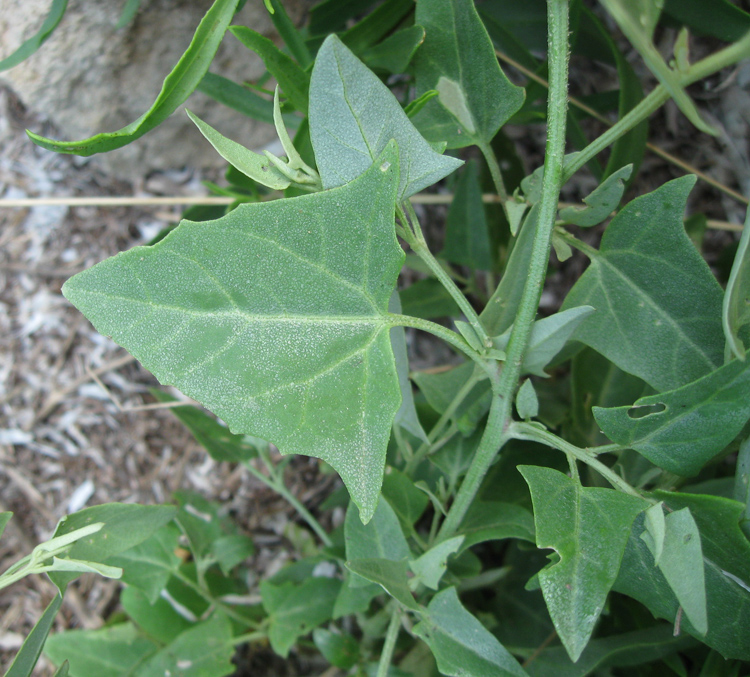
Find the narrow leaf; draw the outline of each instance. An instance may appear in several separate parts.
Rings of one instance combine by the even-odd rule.
[[[380,586],[390,595],[408,609],[418,610],[419,606],[414,599],[408,584],[408,568],[406,560],[396,561],[379,558],[371,558],[369,559],[359,559],[347,561],[346,565],[349,570],[361,577]]]
[[[52,564],[44,569],[49,572],[64,572],[87,573],[94,573],[108,578],[117,579],[121,578],[122,574],[122,569],[94,562],[90,562],[66,558],[61,558],[53,557]]]
[[[573,338],[589,345],[625,371],[640,377],[659,391],[677,388],[714,370],[723,363],[723,338],[720,320],[722,291],[712,273],[685,233],[682,218],[688,194],[695,182],[695,177],[687,176],[667,183],[652,193],[636,199],[624,207],[612,221],[605,232],[599,251],[587,250],[592,259],[590,266],[574,286],[563,304],[563,310],[586,304],[597,310],[580,325]]]
[[[39,49],[44,42],[48,39],[63,17],[67,7],[67,0],[52,0],[50,10],[38,32],[33,36],[25,41],[12,53],[4,59],[0,60],[0,71],[8,70],[21,63]]]
[[[118,20],[116,26],[117,30],[123,28],[129,24],[135,17],[140,7],[141,0],[127,0]]]
[[[458,148],[473,144],[487,145],[501,127],[523,104],[524,90],[510,83],[500,67],[491,41],[473,3],[462,0],[421,0],[417,4],[415,23],[425,28],[426,38],[416,55],[414,61],[418,97],[430,90],[439,90],[439,98],[428,101],[424,107],[414,118],[414,122],[429,141],[448,141],[448,148]]]
[[[287,200],[241,206],[216,222],[184,223],[157,245],[133,249],[106,261],[66,282],[63,293],[87,314],[97,328],[129,349],[162,383],[173,384],[217,414],[236,433],[254,434],[275,444],[284,453],[300,453],[323,458],[338,471],[367,521],[376,507],[391,424],[400,404],[400,391],[390,343],[387,306],[405,255],[396,240],[393,223],[398,171],[396,144],[390,144],[376,163],[359,179],[341,188]]]
[[[239,112],[246,116],[273,125],[273,107],[271,102],[263,98],[250,89],[234,82],[222,76],[209,72],[202,79],[197,88],[200,91],[214,99],[218,102]],[[295,118],[299,125],[299,119],[287,114],[286,119],[289,125]]]
[[[750,29],[750,14],[734,4],[729,0],[712,0],[708,2],[704,0],[665,0],[663,13],[671,18],[689,27],[692,33],[712,36],[724,41],[733,42],[743,37]]]
[[[308,109],[309,101],[308,91],[310,82],[309,77],[300,66],[280,50],[272,41],[247,27],[239,26],[232,26],[229,30],[244,46],[258,54],[261,58],[269,71],[277,81],[283,93],[297,110],[306,113]]]
[[[740,432],[750,416],[750,363],[734,361],[710,374],[679,389],[638,399],[633,405],[606,409],[595,407],[593,411],[595,419],[607,437],[617,443],[634,449],[660,467],[682,476],[693,476]]]
[[[583,487],[576,481],[553,469],[535,466],[519,466],[519,470],[529,485],[533,500],[537,547],[553,549],[557,555],[556,561],[539,572],[539,579],[547,606],[558,633],[571,659],[576,662],[586,646],[604,605],[608,593],[617,577],[630,528],[636,516],[649,505],[645,500],[608,489]]]
[[[197,87],[208,70],[210,64],[223,38],[225,32],[235,12],[239,0],[216,0],[200,23],[188,48],[174,68],[164,81],[161,91],[149,110],[134,122],[118,131],[109,133],[102,133],[81,141],[63,142],[51,140],[31,132],[27,132],[32,141],[43,148],[57,152],[87,156],[120,148],[139,138],[160,124],[180,106]]]
[[[451,538],[441,542],[429,549],[425,553],[415,560],[410,561],[409,567],[425,586],[433,590],[437,590],[441,579],[447,568],[447,560],[449,556],[458,552],[465,538],[464,535]]]
[[[650,507],[645,513],[645,521],[646,531],[640,536],[648,545],[654,556],[655,564],[659,564],[663,550],[666,532],[666,525],[664,515],[663,504],[659,503]]]
[[[8,511],[3,511],[5,512],[0,512],[0,537],[2,537],[6,526],[9,521],[13,515],[13,513]]]
[[[312,57],[303,36],[293,23],[287,13],[281,1],[282,0],[267,0],[274,10],[271,14],[271,18],[277,31],[290,51],[301,67],[306,69],[312,61]]]
[[[621,168],[606,178],[593,192],[583,199],[586,206],[582,208],[572,207],[566,207],[560,211],[559,217],[568,223],[582,227],[591,227],[600,223],[610,216],[618,206],[625,189],[625,182],[630,178],[633,168],[631,164]]]
[[[310,131],[319,171],[325,189],[345,184],[363,173],[393,138],[398,143],[402,173],[397,193],[399,201],[438,181],[461,165],[462,161],[436,153],[414,127],[391,92],[336,36],[331,35],[326,40],[318,53],[311,78],[310,93]]]
[[[748,210],[745,223],[731,271],[724,296],[722,313],[723,327],[727,346],[738,359],[745,361],[746,346],[740,335],[740,330],[750,323],[750,210]]]
[[[30,677],[38,660],[55,618],[62,603],[62,594],[57,594],[48,605],[44,612],[32,629],[20,648],[4,677]]]
[[[451,587],[439,593],[431,600],[426,611],[422,611],[422,621],[414,627],[414,634],[424,640],[430,648],[438,663],[438,668],[442,674],[454,677],[525,677],[527,674],[514,658],[486,628],[468,611],[462,606],[455,588]]]

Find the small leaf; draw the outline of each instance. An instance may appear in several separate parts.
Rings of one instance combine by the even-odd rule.
[[[8,511],[3,511],[5,512],[0,512],[0,537],[2,537],[6,526],[9,521],[13,515],[13,513]]]
[[[46,641],[54,620],[62,603],[62,594],[57,594],[50,602],[42,615],[26,638],[5,675],[5,677],[30,677],[38,660]]]
[[[664,517],[663,503],[659,502],[645,511],[645,521],[646,531],[640,536],[648,545],[654,556],[655,564],[659,565],[664,546],[666,531],[666,525]]]
[[[446,540],[439,543],[428,550],[418,558],[409,562],[409,567],[425,586],[433,590],[437,590],[441,579],[447,568],[447,560],[450,555],[459,552],[465,537],[461,535]]]
[[[631,177],[633,165],[626,165],[607,177],[593,192],[583,199],[586,206],[582,208],[572,207],[567,207],[561,210],[559,216],[565,222],[582,227],[591,227],[600,223],[610,216],[618,206],[625,189],[625,182]]]
[[[415,601],[408,584],[408,568],[406,560],[396,561],[378,558],[349,560],[345,563],[350,571],[367,580],[380,586],[391,596],[408,609],[418,610],[419,606]]]
[[[539,412],[539,402],[533,385],[529,379],[525,379],[517,393],[515,402],[519,417],[524,420],[528,420],[537,416]]]
[[[14,67],[22,62],[38,50],[44,42],[48,39],[64,16],[67,6],[67,0],[53,0],[50,9],[42,25],[36,34],[22,43],[16,50],[4,59],[0,60],[0,72]]]
[[[321,178],[325,189],[343,185],[361,175],[383,150],[392,138],[398,143],[402,173],[397,193],[399,202],[443,178],[462,164],[460,160],[443,156],[433,151],[408,118],[391,92],[335,35],[331,35],[326,40],[318,53],[311,78],[310,103],[310,132]]]
[[[397,517],[405,534],[413,531],[414,525],[424,512],[429,501],[428,497],[414,485],[413,481],[405,474],[394,468],[387,466],[382,489],[382,495],[393,510]]]
[[[315,645],[328,662],[341,669],[347,670],[354,666],[359,660],[360,654],[358,641],[353,636],[346,633],[336,633],[320,628],[316,628],[313,632],[313,641]]]
[[[517,236],[523,217],[529,205],[526,201],[514,195],[505,204],[511,234],[514,238]]]
[[[676,388],[707,374],[723,363],[723,337],[720,320],[722,291],[710,270],[685,233],[682,218],[688,194],[695,182],[695,177],[688,176],[669,182],[650,194],[637,198],[621,209],[606,230],[599,250],[586,251],[592,258],[590,266],[570,291],[563,305],[563,310],[586,304],[597,310],[580,325],[573,338],[590,346],[624,370],[643,379],[658,391]]]
[[[106,565],[94,562],[90,562],[66,558],[61,558],[53,557],[51,564],[45,567],[45,571],[50,572],[94,573],[108,578],[117,579],[121,578],[123,572],[121,568]]]
[[[460,602],[455,588],[451,587],[437,594],[422,613],[422,621],[414,627],[414,634],[426,642],[437,660],[439,670],[442,674],[454,677],[526,677],[526,673],[512,656],[500,643]]]
[[[224,136],[212,127],[203,121],[188,110],[187,114],[203,135],[223,158],[248,177],[274,190],[285,190],[292,182],[283,174],[264,156],[249,150],[240,144]]]
[[[735,361],[679,389],[638,399],[633,405],[606,409],[593,407],[594,416],[601,429],[612,441],[635,450],[660,467],[681,476],[693,476],[740,432],[750,416],[750,363]],[[646,414],[637,418],[633,416],[639,408]]]
[[[394,74],[399,74],[405,72],[416,52],[423,42],[425,37],[425,31],[423,27],[417,25],[413,25],[390,36],[378,44],[363,51],[361,55],[363,62],[370,68],[376,70],[385,70]]]
[[[206,73],[237,7],[238,0],[216,0],[201,21],[188,48],[165,80],[159,94],[150,109],[131,124],[116,132],[102,133],[81,141],[63,142],[51,140],[28,131],[27,133],[34,143],[48,150],[69,154],[87,156],[120,148],[139,138],[159,125],[179,107],[197,87]]]
[[[750,210],[748,210],[744,227],[734,260],[724,296],[722,312],[723,327],[728,349],[740,360],[745,360],[746,346],[740,336],[740,330],[750,323]]]
[[[33,558],[39,558],[43,556],[43,553],[47,553],[58,550],[67,546],[71,545],[77,541],[86,537],[98,533],[103,527],[105,523],[97,522],[53,538],[37,545],[32,552]]]
[[[396,239],[393,222],[399,163],[396,145],[392,141],[376,163],[357,180],[341,188],[290,199],[241,206],[215,222],[184,223],[155,246],[134,248],[77,275],[64,285],[64,294],[87,314],[97,328],[129,349],[162,383],[173,384],[217,414],[235,432],[255,435],[274,443],[284,453],[298,453],[320,457],[336,468],[367,521],[376,505],[393,418],[400,405],[400,392],[389,335],[391,323],[386,309],[405,255]]]
[[[284,94],[294,107],[303,113],[307,113],[309,102],[308,91],[310,82],[309,77],[300,66],[280,50],[271,40],[244,26],[233,26],[228,29],[244,46],[255,52],[260,56],[268,70],[276,80]]]
[[[513,538],[535,543],[534,518],[529,510],[517,504],[497,501],[475,501],[469,509],[459,529],[459,533],[465,536],[461,551],[473,545],[487,541]]]
[[[556,561],[539,572],[539,579],[547,606],[558,633],[571,659],[576,662],[590,638],[610,590],[616,579],[631,526],[636,516],[648,506],[647,501],[609,489],[582,487],[578,482],[553,469],[535,466],[519,466],[519,470],[528,483],[532,496],[538,548],[551,548],[557,555]]]

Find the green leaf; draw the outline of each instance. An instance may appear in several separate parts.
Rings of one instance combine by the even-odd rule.
[[[52,563],[44,567],[47,573],[55,572],[86,573],[94,573],[108,578],[119,579],[122,575],[122,569],[98,563],[79,560],[68,558],[60,558],[53,556]]]
[[[145,541],[108,560],[108,564],[123,568],[122,582],[141,590],[152,605],[155,603],[170,577],[179,567],[181,560],[175,553],[180,537],[180,531],[173,523],[160,529]]]
[[[447,560],[450,555],[459,552],[465,537],[462,535],[453,537],[439,543],[428,550],[418,558],[409,562],[409,566],[412,571],[421,581],[425,586],[433,590],[437,590],[441,579],[447,568]]]
[[[299,637],[303,636],[332,617],[334,608],[334,603],[341,587],[341,580],[322,577],[310,577],[300,584],[288,583],[277,585],[267,579],[261,582],[260,589],[263,605],[269,615],[269,640],[274,651],[283,657],[287,656],[289,651]]]
[[[346,670],[354,666],[359,660],[360,654],[358,641],[351,635],[347,633],[336,633],[320,628],[316,628],[313,632],[313,641],[315,645],[328,662],[337,667]]]
[[[236,666],[230,661],[235,652],[232,634],[232,627],[225,615],[215,611],[207,620],[198,623],[178,636],[173,642],[150,657],[135,671],[134,677],[222,677],[235,673]]]
[[[654,556],[655,564],[659,564],[663,550],[666,534],[666,524],[664,516],[663,504],[659,503],[652,506],[645,511],[645,521],[646,531],[640,536],[648,545]]]
[[[468,438],[461,434],[452,436],[445,444],[436,451],[430,454],[429,460],[447,477],[449,490],[455,489],[459,480],[467,471],[473,458],[484,431],[480,426]]]
[[[750,629],[750,544],[739,526],[744,506],[732,500],[713,496],[663,492],[655,492],[655,497],[663,501],[673,512],[688,507],[699,529],[703,555],[708,631],[704,636],[698,632],[684,613],[681,617],[680,630],[694,635],[728,659],[750,660],[750,649],[746,640]],[[656,616],[674,623],[680,604],[660,568],[655,566],[653,555],[640,535],[643,531],[643,520],[639,516],[632,530],[614,589],[641,602]]]
[[[425,27],[426,39],[413,60],[418,96],[429,90],[437,89],[440,93],[438,99],[431,99],[414,118],[415,124],[429,141],[448,141],[448,148],[458,148],[473,144],[487,146],[499,129],[523,104],[524,90],[510,83],[500,67],[491,41],[473,3],[462,0],[419,0],[414,23]]]
[[[279,0],[266,0],[272,6],[274,10],[271,14],[272,21],[276,29],[291,53],[301,66],[306,69],[312,61],[312,57],[301,33],[296,27],[289,17],[281,1]]]
[[[134,587],[128,586],[120,592],[120,604],[128,617],[142,629],[147,635],[163,644],[169,644],[181,633],[191,627],[192,623],[178,613],[167,599],[160,597],[152,604],[141,591]]]
[[[46,641],[54,620],[62,603],[62,594],[57,594],[50,602],[47,607],[26,638],[5,675],[5,677],[30,677],[38,660]]]
[[[311,78],[310,101],[310,133],[323,186],[327,189],[342,185],[364,173],[392,138],[398,143],[402,173],[397,193],[399,202],[443,178],[462,164],[460,160],[436,153],[414,127],[395,98],[384,84],[346,48],[336,36],[331,35],[326,40],[318,53]]]
[[[522,384],[517,393],[515,402],[517,411],[520,418],[526,420],[536,417],[539,412],[539,401],[531,381],[527,378]]]
[[[384,38],[414,9],[414,0],[386,0],[372,11],[364,15],[358,22],[341,34],[341,40],[352,52],[359,54],[364,50],[371,47]]]
[[[308,109],[309,101],[308,91],[310,82],[310,78],[301,67],[279,49],[272,41],[247,27],[239,26],[233,26],[228,29],[244,46],[258,54],[261,58],[269,71],[277,81],[283,93],[297,110],[306,113]]]
[[[417,24],[395,33],[378,44],[363,51],[361,55],[363,62],[372,70],[384,70],[394,74],[404,73],[416,52],[423,42],[425,37],[425,29]]]
[[[216,462],[237,462],[246,461],[257,457],[258,451],[256,445],[250,442],[247,436],[233,434],[226,427],[197,407],[190,405],[170,407],[170,412],[176,416],[188,429],[197,441]],[[160,402],[175,402],[179,400],[160,389],[150,389],[151,394]]]
[[[176,510],[171,506],[145,506],[134,504],[111,503],[85,509],[63,518],[58,525],[55,534],[56,538],[86,526],[100,522],[105,524],[98,532],[75,542],[66,555],[72,559],[93,562],[107,562],[111,558],[143,542],[174,517]],[[76,578],[75,574],[51,573],[50,578],[62,592],[67,584]]]
[[[52,0],[49,12],[38,32],[33,36],[25,41],[12,53],[4,59],[0,60],[0,71],[7,70],[21,63],[39,49],[44,42],[48,39],[63,17],[67,7],[67,0]]]
[[[380,558],[371,558],[346,561],[346,566],[350,571],[367,580],[380,586],[390,595],[408,609],[418,610],[419,606],[415,601],[408,584],[408,566],[405,560],[396,561]]]
[[[633,405],[607,409],[593,408],[594,416],[601,429],[612,441],[635,450],[660,467],[681,476],[693,476],[740,432],[750,416],[750,363],[733,361],[712,373],[679,389],[638,399]]]
[[[143,637],[131,623],[122,623],[95,630],[78,630],[61,633],[49,637],[44,647],[45,654],[53,663],[60,665],[65,660],[69,661],[71,674],[77,677],[98,677],[104,675],[108,677],[123,677],[134,675],[139,665],[149,656],[154,654],[158,649],[157,644],[151,640]]]
[[[128,25],[135,17],[140,7],[141,0],[127,0],[118,20],[116,26],[117,29],[121,29]]]
[[[544,377],[548,376],[544,371],[544,367],[557,355],[579,326],[595,310],[590,306],[583,305],[568,309],[534,322],[522,365],[522,374],[532,374]],[[499,350],[506,350],[512,329],[512,325],[504,333],[493,340],[494,347]]]
[[[610,216],[618,206],[625,189],[625,182],[630,178],[633,169],[632,165],[626,165],[607,177],[593,192],[583,199],[586,206],[581,208],[575,207],[566,207],[560,211],[559,218],[568,223],[582,227],[591,227],[600,223]]]
[[[240,534],[230,534],[215,540],[212,544],[211,553],[216,560],[224,575],[228,577],[230,573],[236,566],[250,557],[255,553],[255,549],[253,541],[247,536]]]
[[[53,677],[68,677],[69,671],[69,664],[66,660],[58,669],[55,673]]]
[[[592,263],[569,293],[563,305],[563,310],[586,304],[597,309],[576,331],[574,338],[587,344],[624,370],[643,379],[658,391],[673,389],[711,372],[723,363],[723,337],[720,323],[721,289],[706,264],[685,233],[682,218],[688,194],[695,182],[695,177],[687,176],[667,183],[652,193],[636,199],[624,207],[607,227],[599,251],[586,249]]]
[[[728,349],[740,360],[745,360],[746,347],[740,335],[740,330],[750,323],[750,210],[748,210],[745,223],[724,296],[722,313],[723,327]]]
[[[475,270],[492,270],[494,266],[492,249],[479,179],[479,168],[476,160],[470,160],[460,174],[454,190],[454,197],[447,216],[444,248],[439,256],[453,263],[468,266]]]
[[[655,563],[660,569],[676,596],[687,617],[699,633],[703,635],[708,631],[704,570],[700,534],[688,507],[680,510],[668,513],[664,519],[664,529],[663,540],[660,544],[653,539],[649,527],[641,537],[654,555]],[[647,512],[646,524],[651,523]],[[653,507],[662,510],[661,505]]]
[[[586,646],[605,603],[607,595],[617,577],[630,528],[636,516],[649,505],[645,500],[608,489],[583,487],[576,481],[553,469],[535,466],[519,466],[519,470],[526,480],[531,491],[536,529],[536,543],[539,548],[550,548],[556,552],[556,561],[539,572],[539,579],[547,606],[558,633],[571,659],[575,662]]]
[[[340,590],[334,603],[333,618],[336,619],[353,614],[362,613],[368,610],[373,599],[382,592],[379,586],[365,582],[362,578],[346,570],[344,573],[344,579]]]
[[[3,511],[5,512],[0,512],[0,537],[2,537],[6,526],[9,521],[13,515],[13,513],[8,511]]]
[[[150,109],[131,124],[115,132],[98,134],[85,140],[68,142],[55,141],[38,135],[32,132],[27,132],[32,141],[45,149],[63,153],[87,156],[120,148],[139,138],[159,125],[177,109],[198,86],[206,73],[228,26],[235,12],[238,0],[216,0],[201,21],[188,48],[164,82],[160,92]]]
[[[410,551],[396,514],[387,501],[381,498],[378,503],[371,520],[367,524],[363,524],[357,517],[356,512],[351,505],[347,511],[344,528],[347,560],[382,558],[395,561],[404,560],[411,556]]]
[[[222,135],[216,130],[189,111],[186,111],[189,117],[220,155],[237,169],[250,178],[274,190],[285,190],[291,183],[290,179],[280,172],[267,157],[249,150],[240,144]]]
[[[383,481],[382,494],[396,515],[404,533],[413,533],[414,525],[424,512],[429,501],[428,497],[414,485],[413,481],[405,474],[394,468],[387,466]]]
[[[64,293],[100,330],[122,344],[164,384],[173,384],[225,420],[233,432],[256,435],[275,444],[283,452],[320,456],[338,471],[366,520],[372,515],[380,488],[390,427],[400,404],[400,391],[390,343],[387,307],[404,255],[395,237],[393,219],[398,173],[397,147],[392,142],[375,165],[359,179],[339,189],[268,203],[242,205],[217,222],[184,223],[155,246],[134,248],[79,274],[64,285]]]
[[[689,27],[692,33],[712,36],[725,41],[734,42],[743,37],[750,29],[750,14],[733,4],[728,0],[665,0],[663,13],[673,19]]]
[[[745,506],[742,521],[742,529],[747,535],[750,528],[750,438],[747,438],[741,442],[738,454],[733,498]]]
[[[416,282],[400,292],[401,300],[404,314],[427,319],[450,316],[460,316],[460,310],[453,298],[443,285],[435,278],[431,277]]]
[[[719,132],[702,120],[693,102],[682,87],[678,74],[667,65],[652,40],[654,30],[664,1],[655,2],[651,0],[600,0],[628,39],[640,54],[653,74],[667,90],[683,113],[701,132],[715,135]]]
[[[271,102],[263,98],[250,89],[234,82],[222,76],[209,72],[207,72],[196,89],[213,98],[218,102],[235,110],[246,116],[273,125],[273,106]],[[299,118],[288,114],[285,119],[289,126],[299,125]]]
[[[439,670],[442,674],[457,677],[525,677],[527,674],[508,651],[499,642],[460,602],[455,588],[451,587],[437,594],[422,613],[422,621],[414,627],[413,633],[426,642],[437,660]]]

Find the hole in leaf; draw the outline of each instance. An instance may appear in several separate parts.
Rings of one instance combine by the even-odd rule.
[[[639,419],[666,411],[666,406],[661,403],[653,403],[655,404],[643,405],[635,405],[628,410],[628,416],[632,419]]]

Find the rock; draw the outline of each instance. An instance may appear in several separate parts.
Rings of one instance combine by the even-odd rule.
[[[185,51],[197,26],[210,4],[210,0],[143,0],[136,18],[124,29],[115,28],[126,0],[70,0],[65,16],[52,35],[34,55],[14,68],[0,74],[0,82],[6,83],[30,110],[47,118],[60,130],[60,139],[75,140],[119,129],[138,118],[149,108],[160,91],[163,80]],[[133,180],[157,169],[221,166],[225,164],[188,119],[182,107],[158,128],[123,149],[93,157],[103,169],[118,179]],[[252,148],[262,147],[276,136],[271,126],[248,119],[196,91],[188,100],[187,107],[226,135]],[[0,58],[7,56],[37,31],[49,9],[50,0],[0,0]],[[265,69],[260,59],[227,33],[210,70],[238,82],[260,78]],[[274,29],[261,0],[249,0],[232,23],[250,27],[272,38]],[[300,20],[304,0],[284,1],[291,18]]]

